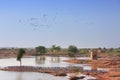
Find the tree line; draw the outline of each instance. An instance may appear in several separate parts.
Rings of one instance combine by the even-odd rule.
[[[70,57],[73,57],[75,60],[78,55],[89,56],[89,55],[91,48],[77,48],[76,46],[72,45],[71,45],[67,48],[61,48],[60,46],[52,45],[52,47],[51,48],[47,48],[44,46],[38,46],[33,49],[34,51],[34,55],[37,56],[48,54],[55,55],[64,54]],[[95,51],[99,54],[104,54],[102,55],[106,54],[110,55],[117,54],[119,57],[120,55],[120,48],[107,48],[109,49],[105,48],[93,48],[91,49]],[[27,49],[23,48],[19,48],[17,54],[17,60],[20,61],[20,66],[21,64],[21,59],[26,52]]]

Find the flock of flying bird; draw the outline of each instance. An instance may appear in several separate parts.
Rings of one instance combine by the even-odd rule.
[[[42,28],[47,28],[47,29],[55,25],[56,25],[56,24],[58,21],[57,17],[58,19],[58,17],[61,18],[58,16],[58,12],[57,14],[56,12],[54,16],[50,16],[46,14],[43,14],[39,17],[31,17],[25,20],[19,20],[19,22],[26,25],[26,24],[32,27],[34,31],[36,30],[40,30],[42,26]],[[84,21],[84,23],[81,24],[84,24],[89,25],[93,25],[94,23],[93,22],[85,21],[84,20],[80,22],[82,22]],[[81,23],[79,22],[81,21],[79,21],[78,20],[74,22],[78,22],[80,25]]]
[[[26,26],[26,24],[33,27],[33,30],[39,30],[41,26],[42,27],[46,27],[45,28],[47,27],[48,28],[54,25],[55,23],[56,25],[56,21],[58,14],[57,13],[53,16],[49,16],[46,14],[41,15],[43,16],[37,17],[32,17],[25,20],[21,20],[20,18],[19,23],[25,24]]]

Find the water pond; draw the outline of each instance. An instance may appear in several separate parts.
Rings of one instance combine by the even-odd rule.
[[[44,67],[61,67],[74,66],[78,66],[83,67],[83,69],[89,70],[92,68],[88,65],[82,64],[75,64],[71,63],[63,62],[63,60],[71,59],[72,58],[64,57],[51,57],[47,56],[35,57],[31,56],[33,57],[26,58],[22,58],[22,65],[25,66],[29,66]],[[4,71],[0,71],[0,80],[49,80],[47,79],[52,80],[67,80],[67,77],[58,77],[51,75],[43,73],[27,72],[12,72]],[[16,58],[9,58],[5,59],[0,59],[0,65],[1,69],[2,67],[13,66],[19,66],[19,61],[16,60]],[[88,58],[80,58],[83,59],[90,59]]]

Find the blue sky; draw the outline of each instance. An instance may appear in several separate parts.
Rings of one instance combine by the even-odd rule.
[[[70,45],[74,45],[80,48],[91,48],[106,47],[110,48],[111,47],[120,47],[120,36],[119,38],[120,30],[120,0],[0,0],[0,47],[35,47],[39,45],[44,45],[42,46],[50,47],[53,45],[57,45],[63,47],[67,47]]]

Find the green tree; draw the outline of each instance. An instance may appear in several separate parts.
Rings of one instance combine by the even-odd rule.
[[[78,50],[76,46],[72,45],[71,44],[68,48],[68,54],[70,57],[74,57],[74,59],[76,59],[76,55],[78,52]]]
[[[60,46],[56,46],[54,50],[55,50],[55,53],[59,53],[61,50]]]
[[[38,55],[46,53],[46,48],[43,46],[39,46],[35,48],[37,56]]]
[[[56,54],[57,51],[58,53],[61,49],[61,47],[60,46],[53,45],[51,49],[52,52]]]
[[[22,66],[22,62],[21,59],[25,53],[25,50],[21,48],[18,50],[17,59],[17,61],[20,61],[20,66]]]

